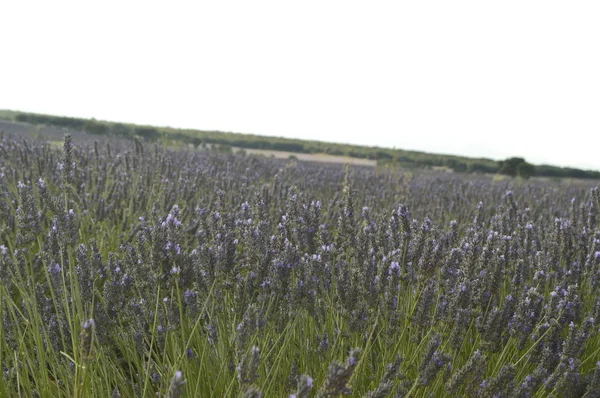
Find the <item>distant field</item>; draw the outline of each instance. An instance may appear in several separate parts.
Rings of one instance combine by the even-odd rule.
[[[373,160],[344,156],[340,156],[324,154],[311,154],[269,150],[253,149],[244,149],[245,152],[249,154],[261,155],[269,157],[272,156],[276,158],[283,159],[294,157],[302,161],[307,161],[327,163],[347,164],[356,165],[377,167],[377,161]]]
[[[141,125],[126,123],[60,116],[46,115],[13,111],[0,110],[0,119],[20,122],[43,128],[51,126],[61,131],[84,132],[98,138],[87,137],[84,139],[103,140],[107,138],[128,140],[137,137],[147,143],[157,143],[163,146],[174,147],[203,148],[216,146],[220,150],[227,152],[235,148],[243,148],[251,153],[272,155],[278,157],[287,157],[291,154],[307,154],[302,157],[295,155],[299,160],[314,161],[371,165],[375,164],[406,168],[417,168],[438,170],[442,169],[462,173],[497,174],[520,177],[526,179],[533,177],[600,179],[600,171],[548,165],[534,165],[519,157],[513,157],[503,160],[497,160],[482,158],[470,158],[452,155],[428,153],[391,148],[387,148],[295,139],[228,132]]]
[[[66,129],[51,126],[37,125],[33,125],[26,123],[16,122],[8,120],[1,120],[2,115],[0,112],[0,132],[3,131],[9,134],[26,134],[32,137],[42,137],[50,141],[54,140],[62,142],[64,135],[67,131],[71,132],[74,137],[78,140],[98,139],[89,134],[82,132],[70,131]]]
[[[375,167],[378,163],[374,160],[324,154],[317,154],[299,153],[284,151],[253,149],[234,148],[235,152],[243,150],[248,154],[259,155],[281,159],[286,159],[293,156],[302,161],[368,166]],[[0,120],[0,131],[4,131],[11,134],[27,134],[33,136],[38,136],[46,138],[49,142],[61,142],[63,135],[68,130],[49,126],[37,126],[25,123],[2,120]],[[92,139],[96,140],[100,137],[82,132],[74,133],[78,140],[82,139],[87,140]]]

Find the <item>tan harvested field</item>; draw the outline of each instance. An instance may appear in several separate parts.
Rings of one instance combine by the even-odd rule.
[[[348,164],[352,165],[369,166],[375,167],[377,164],[376,160],[356,158],[345,156],[340,156],[325,154],[317,154],[299,153],[283,151],[268,150],[254,149],[236,148],[233,150],[237,151],[244,150],[247,154],[262,155],[268,157],[273,157],[282,159],[286,159],[292,156],[302,161],[308,161],[325,163]]]

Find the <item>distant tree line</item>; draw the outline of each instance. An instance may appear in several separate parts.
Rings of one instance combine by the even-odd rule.
[[[565,168],[546,165],[535,166],[526,162],[523,158],[514,157],[499,162],[490,159],[431,154],[421,152],[393,149],[292,139],[215,131],[207,131],[136,125],[87,119],[27,113],[17,113],[14,118],[18,121],[33,124],[41,124],[100,135],[105,135],[124,138],[137,136],[149,142],[155,142],[163,137],[186,144],[191,144],[197,147],[209,144],[220,148],[233,147],[305,153],[322,153],[375,160],[380,164],[386,164],[417,168],[428,167],[442,167],[458,172],[485,173],[497,173],[505,175],[526,178],[535,176],[561,178],[600,179],[600,171]]]

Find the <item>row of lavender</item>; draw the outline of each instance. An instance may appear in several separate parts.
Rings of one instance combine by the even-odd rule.
[[[0,395],[30,391],[33,396],[150,396],[156,393],[171,396],[263,396],[330,397],[346,394],[371,397],[436,395],[498,397],[559,396],[600,397],[600,334],[600,296],[595,294],[600,278],[600,196],[597,189],[579,183],[495,181],[490,177],[343,167],[203,152],[171,151],[135,143],[74,146],[67,135],[62,150],[37,142],[4,137],[0,143],[0,358],[4,373]]]

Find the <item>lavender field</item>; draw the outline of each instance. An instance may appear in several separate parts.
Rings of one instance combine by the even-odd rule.
[[[492,176],[311,163],[203,151],[171,150],[134,141],[96,142],[65,137],[63,148],[15,135],[0,139],[0,397],[341,397],[600,397],[600,226],[600,194],[594,182],[497,179]]]

